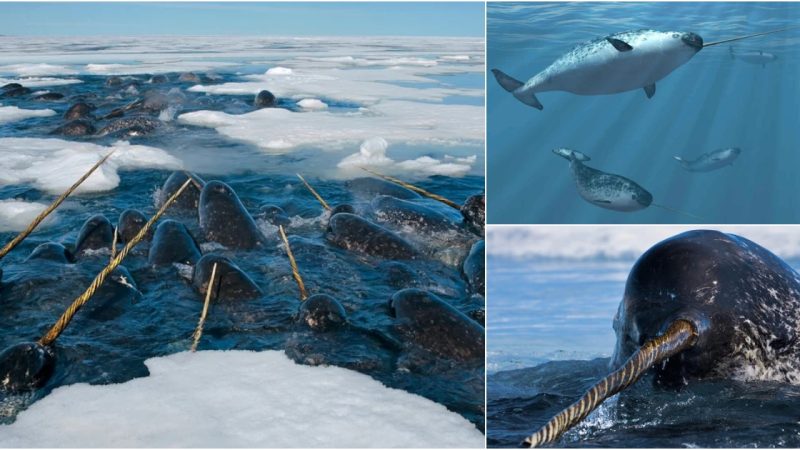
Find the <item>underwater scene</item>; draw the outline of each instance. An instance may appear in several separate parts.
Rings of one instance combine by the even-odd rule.
[[[489,209],[489,223],[799,223],[800,211],[791,206],[790,193],[800,189],[800,182],[791,170],[780,169],[798,165],[800,101],[800,4],[793,2],[559,2],[532,3],[490,2],[487,7],[487,121],[487,188],[493,197]]]
[[[484,447],[484,46],[482,37],[355,36],[297,37],[200,36],[65,37],[8,35],[0,37],[0,243],[5,246],[94,165],[98,167],[30,235],[1,258],[0,270],[0,375],[0,446],[429,446]],[[101,284],[90,286],[108,263],[123,255]],[[147,410],[140,398],[177,406]],[[53,425],[48,432],[31,432],[44,420]],[[76,309],[74,302],[86,291],[89,295]]]
[[[488,231],[488,292],[489,304],[487,362],[487,441],[489,447],[547,446],[556,447],[694,448],[795,447],[800,446],[800,427],[795,413],[800,392],[797,331],[797,294],[800,290],[800,233],[791,226],[726,226],[703,230],[684,225],[564,227],[544,226],[491,226]],[[568,408],[580,418],[561,429],[554,425],[561,411]],[[676,322],[696,330],[683,341],[681,333],[670,334]],[[639,358],[651,351],[658,353],[652,367]]]

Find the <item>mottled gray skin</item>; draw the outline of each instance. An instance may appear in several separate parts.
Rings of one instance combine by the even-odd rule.
[[[84,102],[78,102],[70,107],[64,115],[64,118],[68,120],[85,119],[94,119],[93,115],[91,114],[96,108],[95,106]]]
[[[51,134],[69,136],[82,136],[93,135],[96,131],[96,129],[92,123],[86,120],[80,119],[73,120],[57,128],[51,132]]]
[[[105,82],[105,85],[109,87],[116,87],[121,86],[122,82],[122,79],[118,76],[112,76],[108,78],[107,78]]]
[[[125,243],[130,242],[143,227],[147,223],[148,219],[141,211],[133,209],[126,209],[119,216],[117,229],[118,233],[118,241],[121,243]],[[144,241],[150,241],[153,236],[152,228],[143,238]]]
[[[419,255],[412,245],[394,233],[382,227],[353,214],[347,213],[340,213],[330,217],[329,228],[326,238],[335,245],[347,250],[378,257],[396,259],[414,259]]]
[[[113,227],[109,220],[103,215],[95,215],[86,221],[82,226],[78,234],[75,246],[74,254],[77,258],[81,256],[88,250],[110,249],[113,241]]]
[[[148,261],[150,265],[158,266],[169,265],[175,263],[190,265],[195,264],[201,257],[201,251],[195,240],[191,235],[185,225],[179,222],[172,220],[163,220],[157,227],[149,250]]]
[[[41,101],[58,101],[63,99],[64,95],[60,93],[53,92],[49,92],[47,93],[41,94],[34,97],[33,98],[34,100]]]
[[[376,178],[366,177],[364,178],[358,178],[351,180],[345,182],[345,186],[356,195],[368,198],[373,198],[378,195],[388,195],[400,199],[408,200],[421,198],[418,194],[410,190],[392,183]]]
[[[390,307],[397,320],[397,329],[405,340],[438,356],[461,361],[483,361],[485,353],[484,328],[477,323],[430,292],[418,289],[404,289],[394,294],[390,301]]]
[[[473,245],[469,253],[462,266],[462,272],[469,284],[472,291],[485,297],[485,240],[480,240]]]
[[[483,194],[469,196],[460,209],[465,225],[474,232],[483,237],[485,233],[485,195]]]
[[[419,204],[385,195],[379,195],[371,203],[376,219],[380,222],[389,224],[396,228],[410,228],[417,232],[424,234],[454,232],[459,232],[459,226],[444,214]]]
[[[160,208],[164,203],[168,199],[177,192],[184,183],[188,180],[190,176],[201,185],[205,185],[205,181],[194,173],[182,171],[174,171],[168,178],[161,187],[161,191],[156,206]],[[170,210],[190,210],[196,212],[199,206],[200,190],[194,183],[190,183],[180,196],[176,199],[170,207]]]
[[[149,91],[144,94],[144,99],[141,105],[141,109],[145,110],[145,111],[157,113],[169,106],[169,98],[163,93],[155,91]]]
[[[266,90],[261,90],[256,96],[254,102],[254,106],[257,108],[273,107],[276,103],[276,97],[270,92]]]
[[[29,88],[20,86],[21,87],[14,87],[7,89],[3,90],[0,94],[0,98],[6,98],[17,97],[27,95],[33,92]]]
[[[159,120],[144,116],[135,116],[124,118],[116,119],[98,131],[97,135],[101,137],[110,135],[118,137],[132,137],[146,135],[151,133],[164,124]]]
[[[348,324],[346,311],[339,301],[328,295],[324,294],[315,294],[310,296],[301,303],[299,311],[296,320],[300,323],[304,324],[314,331],[323,332],[340,329]]]
[[[46,242],[37,246],[31,253],[25,261],[40,260],[45,260],[65,264],[72,262],[73,258],[70,252],[61,244],[54,242]]]
[[[617,368],[647,340],[659,335],[676,319],[685,319],[693,324],[700,334],[695,345],[655,368],[658,381],[670,385],[681,384],[692,378],[731,377],[799,383],[800,363],[800,276],[780,258],[753,242],[735,235],[706,230],[697,230],[683,233],[656,244],[639,258],[629,274],[623,298],[614,321],[617,345],[612,364]]]
[[[334,214],[345,213],[356,214],[356,210],[353,206],[349,204],[344,203],[342,204],[337,205],[331,209],[331,216],[336,215]]]
[[[0,355],[0,390],[5,393],[15,393],[28,392],[44,386],[53,374],[55,366],[55,356],[52,349],[32,342],[15,345],[4,350]]]
[[[199,218],[200,226],[206,240],[219,243],[230,249],[254,249],[262,246],[264,238],[253,219],[231,187],[221,181],[211,181],[206,183],[200,194],[199,207]]]
[[[206,254],[198,261],[194,268],[192,280],[192,285],[204,300],[214,264],[217,264],[211,300],[231,301],[255,299],[263,295],[262,291],[246,273],[228,258],[220,255]]]
[[[89,302],[85,305],[82,315],[92,320],[106,321],[116,319],[128,310],[130,306],[135,303],[141,298],[141,294],[133,277],[125,266],[120,265],[112,271],[109,276]]]
[[[4,85],[0,87],[0,91],[6,91],[23,87],[22,85],[18,83],[13,82]]]
[[[182,82],[195,83],[201,83],[201,80],[199,76],[191,72],[185,72],[181,74],[180,75],[178,81]]]
[[[686,160],[677,156],[674,157],[681,165],[685,170],[692,172],[707,172],[719,169],[732,164],[735,159],[741,154],[740,148],[727,148],[705,153],[693,160]]]
[[[652,194],[632,180],[619,175],[607,173],[587,166],[573,156],[569,165],[580,196],[590,203],[603,208],[624,212],[638,211],[647,207],[652,203]]]

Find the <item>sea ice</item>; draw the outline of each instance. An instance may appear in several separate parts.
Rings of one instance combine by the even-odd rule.
[[[23,109],[13,106],[4,106],[0,105],[0,124],[3,124],[13,122],[35,117],[47,117],[55,115],[55,111],[48,109],[43,109],[33,110]]]
[[[352,448],[373,447],[484,448],[484,436],[467,420],[439,404],[405,391],[389,388],[366,375],[339,367],[297,365],[279,351],[202,351],[195,353],[186,352],[146,360],[150,376],[112,385],[77,384],[58,388],[19,414],[14,424],[0,426],[0,445],[4,447],[329,447]]]
[[[0,232],[16,232],[24,230],[33,219],[48,206],[44,204],[35,202],[29,202],[13,199],[0,200]],[[55,221],[56,212],[48,216],[39,227],[45,226]]]

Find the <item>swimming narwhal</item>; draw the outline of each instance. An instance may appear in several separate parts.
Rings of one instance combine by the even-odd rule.
[[[687,62],[703,48],[757,36],[778,32],[797,27],[790,27],[705,44],[699,35],[691,32],[644,30],[621,32],[580,44],[524,83],[496,69],[491,69],[499,84],[523,103],[541,110],[543,106],[536,97],[535,93],[550,91],[565,91],[580,95],[602,95],[619,93],[643,88],[648,98],[655,96],[656,83]]]
[[[647,372],[653,370],[657,385],[680,385],[698,379],[728,377],[744,374],[763,380],[798,383],[800,362],[800,275],[777,256],[755,243],[739,236],[708,230],[696,230],[683,233],[656,244],[641,256],[632,268],[627,280],[624,295],[613,323],[618,342],[611,364],[614,371],[596,384],[578,401],[557,415],[523,443],[528,446],[538,446],[552,442],[586,417],[605,400],[631,385]]]
[[[570,161],[570,167],[579,195],[586,201],[602,208],[623,212],[637,211],[652,206],[662,208],[670,211],[686,215],[695,219],[703,219],[692,214],[677,209],[654,203],[652,194],[637,183],[623,176],[604,172],[587,166],[582,162],[590,158],[579,152],[564,148],[553,149],[553,153]]]
[[[737,60],[736,59],[752,64],[760,65],[764,68],[766,68],[766,64],[776,61],[778,57],[771,53],[760,51],[735,51],[733,47],[730,47],[730,53],[731,59]]]
[[[737,148],[727,148],[705,153],[693,160],[687,160],[675,155],[674,159],[678,161],[685,170],[692,172],[707,172],[722,168],[729,165],[732,165],[734,160],[741,154],[741,149]]]

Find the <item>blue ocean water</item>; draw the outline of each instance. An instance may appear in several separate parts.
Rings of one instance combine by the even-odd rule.
[[[595,256],[582,259],[568,259],[539,256],[514,258],[489,254],[487,271],[489,307],[487,323],[487,440],[490,447],[515,447],[554,415],[577,399],[599,379],[607,374],[616,339],[612,327],[612,321],[623,294],[626,277],[636,258],[607,258]],[[645,377],[623,393],[605,402],[599,409],[552,445],[556,447],[667,447],[795,447],[800,445],[800,431],[796,411],[800,387],[783,383],[712,380],[691,383],[679,391],[657,388]],[[800,268],[800,260],[789,260],[793,268]]]
[[[800,189],[800,181],[789,168],[800,165],[798,125],[800,121],[800,30],[794,30],[702,49],[691,60],[657,83],[656,95],[649,100],[641,89],[613,95],[581,96],[564,92],[547,92],[536,94],[545,109],[540,111],[523,104],[501,88],[491,75],[487,82],[487,163],[488,187],[492,196],[488,213],[489,223],[798,223],[800,211],[792,206],[791,193]],[[647,28],[665,31],[691,31],[700,35],[706,43],[795,25],[800,21],[800,4],[791,2],[507,3],[488,3],[487,69],[497,68],[525,82],[577,44],[617,32]],[[565,146],[591,156],[588,166],[632,179],[652,193],[655,203],[687,212],[696,218],[654,206],[635,212],[616,212],[591,205],[578,196],[567,162],[550,151]],[[672,157],[694,158],[704,153],[727,147],[739,147],[742,152],[733,165],[708,173],[686,172]],[[730,57],[731,48],[736,52],[761,51],[777,55],[777,59],[763,67]]]
[[[377,336],[399,337],[387,303],[399,286],[386,272],[383,259],[359,255],[334,246],[325,238],[328,215],[294,175],[300,171],[330,204],[348,203],[373,220],[370,203],[374,197],[348,188],[346,177],[329,176],[343,156],[358,150],[358,145],[335,152],[307,147],[285,155],[267,155],[254,144],[227,138],[212,129],[181,124],[168,118],[155,132],[143,135],[67,137],[50,133],[65,122],[62,114],[78,99],[97,104],[97,117],[142,97],[147,90],[177,97],[178,114],[202,110],[242,114],[253,111],[252,96],[208,95],[187,90],[192,84],[178,82],[179,72],[168,72],[169,83],[149,84],[150,74],[136,72],[124,75],[123,87],[107,87],[107,76],[78,73],[97,56],[91,52],[42,44],[50,53],[50,62],[66,61],[66,70],[50,75],[78,79],[79,83],[31,89],[63,93],[64,100],[45,102],[28,95],[1,99],[2,107],[55,110],[55,116],[21,120],[0,125],[0,138],[15,137],[61,139],[65,148],[75,141],[108,146],[122,138],[133,144],[159,147],[206,180],[222,180],[233,188],[252,215],[265,203],[282,207],[291,220],[287,232],[309,293],[326,293],[339,299],[353,324],[374,334],[347,329],[337,332],[315,333],[294,322],[300,301],[276,227],[258,221],[269,245],[258,251],[232,251],[203,239],[196,216],[167,213],[166,217],[184,222],[205,252],[226,255],[251,276],[265,294],[249,302],[212,305],[199,349],[280,349],[300,363],[337,365],[366,373],[389,386],[425,396],[466,417],[482,430],[484,418],[484,364],[419,360],[408,347],[398,352]],[[27,396],[0,394],[0,424],[13,420],[17,413],[58,386],[76,383],[117,383],[148,375],[144,359],[188,350],[203,300],[190,284],[191,266],[151,267],[147,261],[147,244],[141,244],[124,262],[141,294],[134,302],[88,302],[56,344],[56,371],[45,387]],[[101,251],[72,265],[25,261],[35,246],[52,240],[71,247],[83,222],[95,214],[103,214],[115,225],[121,211],[134,207],[149,217],[156,211],[154,199],[171,170],[138,168],[119,170],[120,184],[111,191],[72,195],[58,211],[56,221],[38,229],[2,261],[0,349],[40,337],[108,261],[109,253]],[[465,314],[483,310],[483,297],[473,296],[461,271],[461,263],[478,235],[468,233],[444,245],[442,236],[430,236],[413,229],[394,229],[427,254],[407,264],[415,279],[398,282],[430,290]],[[282,48],[274,44],[267,50],[281,52],[278,57],[226,56],[222,49],[218,59],[236,64],[215,69],[213,84],[240,80],[249,73],[259,73],[305,48],[301,42]],[[481,162],[464,176],[427,175],[415,178],[415,184],[460,203],[485,189]],[[11,183],[0,180],[0,200],[49,203],[55,196],[29,183]],[[437,76],[438,84],[474,89],[483,88],[483,76],[455,71]],[[442,157],[439,144],[414,145],[398,142],[393,148],[402,159],[420,156]],[[413,200],[440,212],[455,222],[462,221],[459,212],[433,200]],[[362,106],[323,98],[332,114],[348,114]],[[370,54],[393,57],[402,48],[374,43]],[[445,103],[482,105],[482,98],[444,98]],[[298,107],[293,99],[279,99],[277,107],[295,111]],[[133,38],[131,53],[147,54],[147,47]],[[203,50],[186,45],[175,59]],[[0,231],[0,243],[10,241],[16,232]],[[135,55],[129,60],[114,60],[114,64],[140,64]],[[457,155],[460,149],[452,146],[445,150]],[[371,68],[377,72],[387,68],[379,65]],[[98,129],[108,122],[97,119]],[[236,48],[249,48],[246,40]],[[118,42],[115,51],[126,51]],[[126,90],[127,83],[139,88]]]

